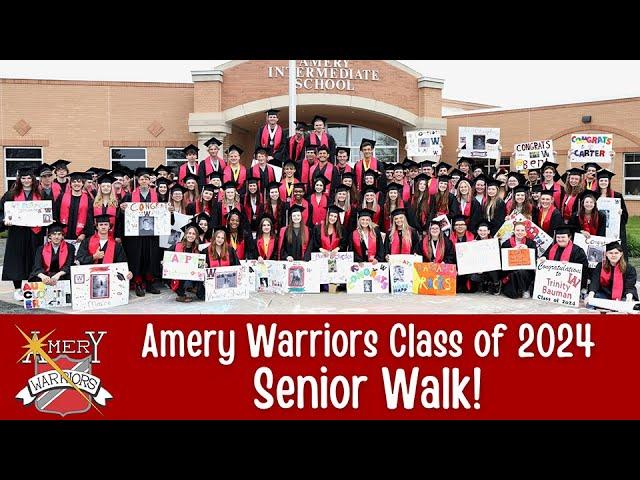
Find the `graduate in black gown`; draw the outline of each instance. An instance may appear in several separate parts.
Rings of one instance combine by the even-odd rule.
[[[620,192],[614,191],[611,187],[611,178],[616,175],[605,168],[596,173],[598,184],[598,190],[602,197],[620,199],[621,205],[620,211],[612,213],[615,214],[620,215],[620,227],[619,236],[621,245],[623,249],[625,260],[628,260],[628,252],[626,227],[629,216],[624,197]]]
[[[278,123],[278,116],[279,110],[271,109],[266,112],[266,117],[267,123],[260,127],[257,132],[255,142],[255,149],[266,149],[268,163],[281,167],[287,144],[287,139],[284,135],[283,129]],[[268,182],[262,184],[262,191]]]
[[[14,289],[14,299],[22,302],[21,282],[27,280],[33,268],[36,249],[43,244],[45,227],[35,227],[15,226],[5,211],[5,201],[36,201],[41,200],[37,187],[36,178],[31,168],[20,168],[16,175],[17,179],[11,189],[4,194],[0,200],[0,231],[8,231],[2,276],[2,281],[13,281]]]
[[[468,230],[467,222],[467,217],[461,213],[451,218],[452,231],[449,237],[454,247],[454,253],[455,251],[455,245],[459,243],[465,243],[474,241],[474,234]],[[459,293],[474,293],[477,287],[476,283],[470,281],[471,274],[466,275],[458,275],[456,283],[456,291]],[[460,181],[466,182],[466,178]],[[457,263],[457,255],[456,257],[456,265]]]
[[[289,218],[289,222],[287,226],[281,228],[279,235],[279,244],[280,260],[295,261],[293,260],[305,261],[309,261],[311,256],[312,248],[312,238],[310,229],[303,221],[303,215],[304,207],[295,203],[288,209]]]
[[[336,143],[334,137],[327,132],[326,127],[327,118],[319,115],[315,115],[312,122],[313,130],[307,134],[305,141],[305,145],[319,147],[323,145],[329,148],[329,162],[335,164]]]
[[[93,199],[82,189],[84,181],[84,173],[78,172],[74,172],[69,175],[70,185],[63,194],[58,197],[53,206],[54,215],[57,220],[65,226],[65,239],[70,240],[75,240],[78,244],[94,233],[94,219],[93,221],[94,210]]]
[[[106,214],[102,214],[95,217],[96,231],[92,236],[85,239],[80,245],[76,258],[81,265],[98,264],[128,263],[126,254],[122,245],[116,241],[110,233],[112,228],[113,219],[112,215]],[[128,279],[133,278],[133,274],[129,270],[128,275]]]
[[[75,250],[64,241],[64,225],[57,222],[51,225],[47,228],[49,240],[44,246],[39,246],[36,251],[34,259],[34,266],[30,276],[29,281],[42,282],[48,285],[56,285],[57,281],[63,279],[67,280],[70,276],[70,269],[73,263],[74,259]]]
[[[557,261],[575,263],[583,265],[581,287],[584,293],[586,293],[586,287],[589,279],[588,266],[588,259],[583,249],[572,243],[572,235],[576,228],[569,224],[562,225],[555,230],[554,235],[554,242],[541,257],[541,262],[547,259]]]
[[[415,253],[423,256],[423,262],[428,263],[436,263],[455,264],[455,249],[452,242],[442,232],[439,221],[431,220],[429,224],[429,232],[423,238],[416,247]]]
[[[508,298],[523,298],[527,299],[531,298],[533,288],[535,279],[535,270],[519,269],[521,270],[514,270],[504,271],[502,281],[502,291]],[[535,257],[537,257],[536,245],[534,241],[527,238],[527,233],[525,224],[517,221],[514,225],[514,234],[507,240],[502,243],[501,248],[504,249],[514,248],[523,249],[533,249]]]
[[[409,255],[413,253],[420,240],[419,236],[416,230],[409,225],[407,209],[403,208],[396,208],[391,214],[392,221],[390,230],[386,236],[384,241],[385,259],[389,262],[389,255],[395,255],[402,254]]]
[[[629,301],[633,300],[638,301],[638,294],[636,286],[637,276],[635,268],[631,265],[627,263],[623,256],[623,249],[620,242],[616,241],[606,245],[606,250],[605,257],[602,262],[597,265],[592,274],[588,297],[585,302],[587,305],[592,298],[601,298],[620,301]]]
[[[369,262],[374,264],[378,262],[383,262],[385,258],[385,253],[383,240],[379,228],[373,225],[372,220],[374,212],[368,209],[360,209],[357,214],[357,220],[356,227],[348,237],[349,241],[349,251],[354,251],[354,262]]]

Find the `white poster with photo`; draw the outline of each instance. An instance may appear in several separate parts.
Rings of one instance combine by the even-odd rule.
[[[553,140],[542,140],[522,143],[514,145],[515,159],[515,169],[518,171],[524,170],[539,169],[545,161],[555,162],[553,150]]]
[[[442,154],[441,133],[439,130],[413,130],[406,132],[407,144],[407,154],[409,157],[420,156],[438,156]]]
[[[26,310],[45,308],[53,308],[71,306],[71,286],[69,280],[56,281],[56,285],[46,285],[42,282],[33,282],[23,281],[21,286],[23,297],[23,305]]]
[[[353,263],[351,266],[349,276],[347,280],[347,294],[382,294],[389,293],[389,263],[379,263],[375,264],[369,263]]]
[[[534,299],[569,307],[579,307],[582,271],[582,265],[574,263],[547,260],[538,264],[536,272],[533,296]]]
[[[171,233],[171,220],[169,211],[166,203],[153,203],[141,202],[139,203],[133,202],[128,204],[125,213],[125,236],[158,236],[165,235],[169,236]]]
[[[502,271],[519,270],[536,270],[535,253],[536,249],[522,248],[501,248],[502,266]]]
[[[159,240],[159,246],[166,249],[170,248],[182,240],[184,233],[181,228],[188,224],[192,220],[193,216],[189,215],[185,215],[180,213],[173,213],[174,221],[171,226],[171,230],[169,235],[160,235]]]
[[[391,293],[394,294],[412,294],[413,288],[413,275],[414,263],[421,263],[424,258],[420,255],[397,254],[389,255],[389,262]]]
[[[598,210],[604,214],[606,219],[606,228],[605,237],[615,240],[620,240],[621,213],[622,209],[621,204],[622,200],[620,198],[600,197],[597,201]]]
[[[457,271],[458,275],[464,275],[474,273],[482,273],[501,269],[501,259],[499,241],[496,237],[492,239],[458,243],[455,245],[456,249],[456,255]]]
[[[442,232],[446,232],[451,230],[451,224],[449,218],[444,214],[441,215],[433,218],[433,221],[438,221]]]
[[[576,232],[574,235],[573,243],[583,249],[587,257],[589,264],[589,268],[595,268],[598,263],[602,262],[605,256],[606,244],[614,241],[606,237],[592,235],[587,239],[582,233]]]
[[[320,293],[320,277],[317,265],[313,262],[294,261],[292,262],[286,262],[286,288],[289,293]]]
[[[47,226],[53,223],[52,200],[41,200],[39,201],[6,201],[4,205],[4,219],[13,225],[18,226],[36,227],[41,226]]]
[[[164,279],[201,281],[205,280],[206,254],[199,254],[179,252],[169,251],[165,251],[162,263],[163,270],[162,277]]]
[[[514,226],[514,222],[519,223],[523,223],[525,226],[527,238],[533,241],[536,245],[538,256],[542,256],[553,243],[553,238],[533,222],[525,217],[521,214],[513,214],[508,216],[507,216],[505,221],[498,231],[496,235],[502,243],[507,240],[513,235]]]
[[[205,291],[205,302],[211,302],[224,300],[241,299],[245,299],[249,297],[249,278],[243,266],[234,266],[210,268],[206,268]]]
[[[636,301],[620,301],[594,297],[594,298],[589,301],[589,305],[599,308],[612,311],[625,313],[636,314],[640,313],[640,310],[636,310],[634,307],[640,303]]]
[[[127,275],[129,270],[127,262],[122,263],[71,266],[72,305],[73,309],[82,311],[108,308],[129,303],[129,282]]]
[[[570,138],[570,151],[569,156],[571,162],[581,162],[579,163],[593,162],[601,164],[606,163],[611,163],[612,159],[611,156],[613,148],[613,134],[606,134],[594,133],[592,134],[572,134]]]
[[[319,272],[319,284],[346,284],[351,265],[354,261],[354,257],[353,252],[337,252],[332,256],[317,252],[311,253],[311,261],[316,264]]]
[[[242,260],[241,263],[247,272],[250,292],[265,293],[273,293],[282,294],[288,291],[286,284],[287,262],[283,261],[273,261],[267,260],[261,263],[256,260]]]
[[[459,127],[459,148],[458,157],[464,157],[486,159],[500,159],[500,153],[498,146],[500,142],[500,128],[461,127]]]

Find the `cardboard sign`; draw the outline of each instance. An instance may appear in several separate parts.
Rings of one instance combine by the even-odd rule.
[[[538,264],[535,279],[533,298],[539,300],[564,306],[574,307],[579,308],[582,270],[582,265],[573,263],[547,260]]]
[[[249,288],[250,292],[267,293],[273,293],[282,294],[287,292],[286,281],[286,276],[287,270],[286,266],[287,262],[283,261],[275,261],[265,260],[262,264],[255,260],[244,260],[240,263],[245,267],[249,280]]]
[[[583,249],[589,262],[589,268],[594,268],[605,259],[606,244],[614,241],[606,237],[592,235],[587,239],[582,233],[576,232],[574,235],[573,243]]]
[[[42,282],[33,282],[23,281],[21,286],[23,297],[23,305],[26,310],[43,308],[62,307],[71,306],[71,286],[69,280],[62,280],[56,282],[55,286],[46,285]]]
[[[420,156],[438,156],[442,154],[441,132],[437,130],[413,130],[406,132],[407,142],[407,154],[409,157]]]
[[[205,284],[205,302],[236,299],[245,299],[249,297],[249,279],[243,266],[229,266],[225,267],[208,268],[205,270],[206,274]]]
[[[347,294],[378,294],[389,293],[389,267],[388,263],[378,263],[374,265],[371,263],[352,263],[347,281]]]
[[[502,264],[502,271],[517,270],[536,270],[535,255],[535,249],[523,248],[501,248]]]
[[[47,226],[53,223],[52,200],[42,200],[38,201],[6,201],[4,205],[4,219],[10,221],[12,225],[19,226],[35,227],[40,226]]]
[[[169,251],[165,251],[163,259],[163,269],[162,278],[167,279],[201,281],[205,280],[206,254],[199,254]]]
[[[353,252],[336,252],[333,257],[317,252],[311,253],[311,260],[317,266],[319,273],[319,280],[320,284],[343,284],[347,283],[347,277],[350,272],[350,268],[354,261],[354,257]]]
[[[553,241],[552,237],[530,220],[520,214],[508,216],[496,235],[500,240],[502,242],[506,241],[513,235],[514,223],[524,223],[526,230],[526,236],[535,243],[538,255],[542,256],[547,249],[552,245]]]
[[[152,203],[142,202],[138,203],[132,202],[127,204],[125,212],[125,236],[152,236],[171,235],[171,216],[166,203]]]
[[[292,261],[294,262],[285,262],[286,266],[286,287],[289,293],[320,293],[320,288],[319,273],[316,265],[312,262]]]
[[[500,152],[498,145],[500,142],[500,128],[459,127],[459,157],[465,157],[485,159],[500,159]]]
[[[92,310],[112,307],[129,303],[129,280],[126,278],[129,270],[127,262],[122,263],[71,266],[72,306],[74,310]]]
[[[492,239],[455,243],[457,270],[459,275],[464,275],[474,273],[482,273],[501,269],[500,252],[499,240],[495,238]]]
[[[449,296],[456,295],[456,281],[457,273],[455,264],[433,263],[414,263],[413,294],[426,295]]]
[[[611,163],[611,155],[613,147],[613,134],[605,134],[595,133],[593,134],[572,134],[570,138],[570,152],[569,156],[571,162],[579,162],[583,163],[590,162],[595,162],[600,164],[605,163]]]
[[[527,142],[514,145],[515,159],[515,167],[517,171],[535,169],[539,169],[546,160],[555,163],[553,149],[553,140],[543,140],[539,141]]]
[[[589,303],[590,306],[592,306],[603,309],[608,310],[619,312],[636,314],[640,313],[640,311],[633,308],[640,303],[640,302],[634,301],[626,302],[628,301],[621,301],[599,298],[594,297]]]
[[[413,267],[415,263],[421,263],[423,259],[421,255],[400,255],[397,254],[393,255],[389,255],[391,294],[400,294],[413,293]]]
[[[604,214],[606,219],[606,229],[605,236],[610,239],[619,240],[620,238],[621,214],[621,198],[601,197],[597,201],[598,210]]]
[[[194,216],[177,213],[173,213],[174,222],[171,226],[171,231],[169,235],[160,235],[159,240],[159,247],[167,249],[171,248],[181,241],[185,233],[180,229],[189,223]]]

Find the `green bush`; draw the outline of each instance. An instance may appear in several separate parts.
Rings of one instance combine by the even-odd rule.
[[[7,231],[3,231],[1,232],[0,233],[0,238],[7,238],[8,234],[8,232]]]

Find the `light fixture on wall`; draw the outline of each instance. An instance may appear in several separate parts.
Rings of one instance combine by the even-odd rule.
[[[591,115],[583,115],[582,118],[582,123],[591,123],[592,118]]]

